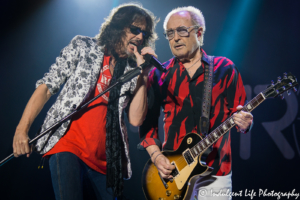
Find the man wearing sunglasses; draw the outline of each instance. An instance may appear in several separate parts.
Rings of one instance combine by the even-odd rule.
[[[129,153],[129,147],[126,128],[123,119],[123,111],[127,107],[129,122],[136,127],[141,124],[145,116],[145,108],[141,104],[145,105],[146,97],[146,84],[149,68],[145,69],[141,75],[128,82],[113,89],[93,102],[51,133],[38,140],[35,149],[49,159],[52,181],[56,199],[88,199],[89,195],[81,188],[93,188],[97,199],[107,200],[122,196],[123,184],[123,178],[130,178],[132,174]],[[57,99],[48,112],[41,131],[46,129],[69,114],[75,109],[99,94],[115,82],[120,76],[144,63],[143,55],[148,54],[156,56],[153,49],[154,43],[157,38],[154,28],[157,22],[153,14],[138,4],[125,4],[113,9],[102,25],[99,34],[94,38],[83,36],[77,36],[61,51],[60,55],[43,78],[37,81],[36,88],[26,107],[15,133],[13,144],[14,156],[30,155],[31,149],[28,144],[28,133],[30,126],[44,105],[52,95],[58,92],[62,83],[64,85]],[[137,46],[143,45],[141,56],[137,51]],[[87,183],[87,187],[83,186]]]
[[[207,119],[202,111],[206,111],[205,105],[207,105],[205,93],[211,89],[204,84],[208,78],[208,71],[210,64],[210,58],[202,48],[203,44],[203,37],[206,29],[204,18],[200,10],[190,6],[175,9],[168,14],[164,22],[165,37],[169,41],[170,49],[175,57],[164,63],[167,69],[167,73],[161,73],[155,69],[151,71],[149,75],[148,105],[148,112],[145,120],[140,129],[141,142],[139,148],[147,150],[153,162],[163,178],[169,179],[173,178],[171,172],[175,167],[170,162],[160,151],[161,144],[158,138],[158,118],[160,114],[160,107],[162,107],[164,116],[164,141],[162,147],[163,150],[176,150],[179,146],[185,135],[192,132],[205,136],[200,130],[205,130],[205,124],[203,123],[206,119],[209,124],[209,128],[208,133],[215,129],[225,120],[230,116],[233,115],[234,122],[237,126],[239,131],[245,133],[251,127],[253,117],[251,113],[240,111],[246,100],[246,95],[241,77],[233,62],[224,57],[213,57],[211,61],[212,77],[212,91],[210,97],[211,105],[208,110],[208,115]],[[230,131],[226,130],[226,133],[216,141],[212,142],[213,151],[207,157],[206,162],[213,170],[210,176],[205,178],[205,181],[198,180],[193,191],[192,199],[229,199],[231,196],[221,195],[217,196],[211,193],[219,194],[220,191],[225,193],[231,191],[231,162]]]

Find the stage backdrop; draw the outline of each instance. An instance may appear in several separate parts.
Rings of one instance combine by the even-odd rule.
[[[0,41],[0,96],[0,125],[1,129],[0,150],[0,160],[12,153],[12,141],[15,130],[27,102],[35,88],[35,82],[42,77],[59,54],[61,49],[68,44],[75,35],[95,36],[104,20],[112,8],[128,1],[108,0],[51,0],[1,0],[0,5],[1,24]],[[300,39],[300,1],[289,0],[285,1],[275,0],[213,0],[209,1],[193,0],[180,1],[176,0],[155,0],[149,1],[143,0],[142,5],[152,11],[160,20],[156,29],[160,38],[156,43],[156,52],[160,61],[165,61],[172,57],[167,41],[163,36],[163,21],[168,12],[179,6],[192,5],[202,10],[205,17],[207,30],[204,36],[204,49],[208,54],[226,56],[235,63],[242,75],[249,100],[255,96],[274,80],[284,72],[291,72],[300,79],[300,71],[298,66]],[[273,192],[300,193],[299,181],[300,175],[300,138],[299,91],[283,99],[268,99],[253,111],[254,119],[254,127],[250,133],[242,134],[232,131],[233,187],[234,192],[242,192],[244,199],[251,199],[250,193],[256,199],[266,196],[258,193],[263,191],[267,194]],[[51,184],[48,161],[41,163],[41,156],[34,153],[28,159],[23,157],[12,160],[0,168],[0,199],[10,200],[27,199],[54,199],[53,190]],[[131,180],[125,182],[125,195],[127,199],[140,200],[144,198],[141,186],[141,175],[144,165],[149,158],[145,151],[138,151],[136,147],[139,142],[138,128],[132,126],[127,123],[129,128],[130,146],[130,152],[132,160],[133,174]],[[43,121],[46,112],[58,96],[53,96],[46,105],[32,126],[30,133],[31,138],[35,135]],[[162,139],[162,124],[160,124],[160,135]],[[43,169],[37,168],[43,164]],[[269,199],[278,199],[274,196]]]

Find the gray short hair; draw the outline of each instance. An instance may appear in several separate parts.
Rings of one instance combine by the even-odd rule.
[[[201,11],[198,9],[192,6],[189,6],[185,7],[179,7],[175,9],[174,9],[170,12],[169,12],[164,21],[163,27],[166,32],[167,28],[167,24],[171,16],[176,13],[183,11],[185,11],[189,13],[192,19],[192,23],[195,25],[200,25],[198,26],[202,27],[203,31],[201,35],[200,44],[200,46],[203,46],[204,36],[204,34],[206,29],[204,17]]]

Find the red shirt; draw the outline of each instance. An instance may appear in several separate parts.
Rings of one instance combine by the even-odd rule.
[[[73,116],[69,127],[65,134],[50,151],[45,154],[46,156],[61,152],[69,152],[74,154],[90,167],[96,171],[101,173],[106,174],[106,153],[105,149],[106,145],[106,117],[109,92],[94,101],[85,108]],[[89,97],[86,101],[91,99],[106,89],[109,85],[112,77],[109,68],[109,64],[110,56],[104,56],[102,67],[99,76],[94,92],[91,92]]]
[[[192,77],[189,76],[183,64],[174,58],[168,61],[165,65],[167,68],[167,72],[162,74],[157,70],[151,70],[148,80],[148,112],[143,124],[140,128],[140,132],[141,142],[139,148],[145,148],[151,145],[161,145],[158,139],[158,118],[160,114],[160,109],[163,108],[164,120],[164,141],[162,146],[164,150],[174,150],[178,148],[182,140],[186,134],[192,132],[196,133],[199,129],[200,112],[202,104],[204,77],[204,64],[209,64],[206,53],[201,49],[203,54],[202,59],[202,66],[200,66]],[[214,57],[214,67],[212,97],[210,117],[210,124],[209,133],[217,127],[231,115],[235,112],[238,105],[244,105],[246,99],[246,95],[241,77],[237,69],[231,60],[223,57]],[[213,150],[209,155],[206,163],[214,168],[213,175],[227,175],[231,170],[231,146],[230,132],[226,132],[217,142],[213,144]]]

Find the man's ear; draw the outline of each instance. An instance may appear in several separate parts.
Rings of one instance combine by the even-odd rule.
[[[203,30],[201,26],[199,29],[198,27],[197,36],[197,37],[201,37],[202,36],[202,32]]]
[[[202,31],[198,30],[197,35],[197,37],[201,37],[201,32]]]

